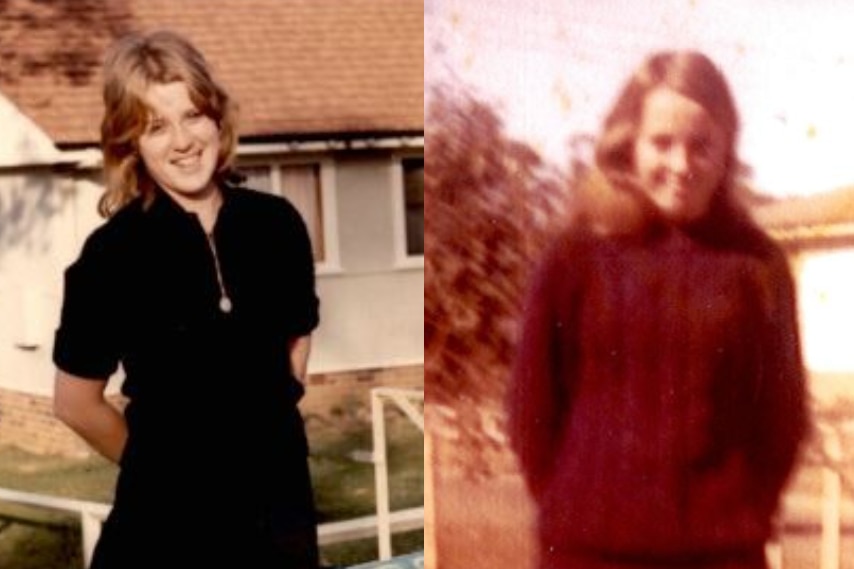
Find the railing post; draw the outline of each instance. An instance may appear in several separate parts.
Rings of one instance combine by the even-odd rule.
[[[833,428],[827,428],[822,434],[823,443],[825,452],[831,463],[822,467],[822,527],[821,546],[820,569],[839,569],[840,565],[841,502],[842,498],[841,476],[836,470],[837,465],[841,462],[842,450],[839,435]]]
[[[372,390],[371,395],[372,421],[373,425],[373,459],[375,471],[375,482],[377,517],[379,560],[387,560],[391,558],[390,502],[389,497],[388,472],[386,442],[384,406],[381,394]]]
[[[100,535],[101,529],[101,520],[88,511],[84,510],[80,512],[82,535],[82,542],[84,567],[88,568],[91,563],[94,549]]]
[[[781,536],[778,532],[765,546],[765,553],[766,559],[769,569],[783,569],[783,557]]]
[[[425,434],[425,524],[424,528],[425,552],[425,565],[427,569],[437,569],[438,565],[437,557],[435,515],[433,473],[433,457],[432,438],[429,432]]]

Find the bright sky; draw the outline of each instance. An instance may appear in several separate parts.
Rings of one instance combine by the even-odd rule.
[[[525,139],[561,167],[565,161],[568,137],[575,133],[596,133],[604,114],[630,74],[649,52],[662,49],[689,48],[702,50],[719,64],[730,81],[742,118],[740,157],[754,169],[754,185],[762,192],[779,195],[805,194],[854,185],[854,3],[843,0],[582,0],[425,0],[425,71],[428,84],[440,78],[473,85],[482,98],[498,106],[511,135]]]

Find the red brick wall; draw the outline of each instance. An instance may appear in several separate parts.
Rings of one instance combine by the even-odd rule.
[[[364,403],[366,413],[370,408],[370,389],[374,387],[424,388],[424,365],[402,367],[362,370],[324,374],[314,374],[309,377],[306,394],[299,406],[306,417],[313,415],[327,416],[335,407],[354,402]]]
[[[0,445],[12,445],[37,454],[56,454],[68,456],[84,456],[92,452],[80,438],[63,424],[53,417],[51,397],[24,393],[0,388]],[[403,367],[310,375],[305,397],[301,405],[305,413],[325,415],[343,400],[367,398],[370,387],[381,386],[423,388],[423,365]],[[123,403],[121,396],[115,396],[114,401],[119,408]]]
[[[41,454],[85,455],[89,452],[86,444],[69,429],[53,417],[51,397],[29,394],[0,388],[0,444],[16,446],[28,451]]]

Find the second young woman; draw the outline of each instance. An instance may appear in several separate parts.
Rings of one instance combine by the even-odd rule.
[[[653,55],[632,76],[606,120],[596,146],[594,167],[581,188],[579,216],[568,230],[557,239],[536,272],[523,317],[522,336],[510,394],[510,435],[530,490],[538,506],[541,567],[551,569],[657,568],[758,569],[765,567],[764,548],[784,484],[792,470],[807,423],[793,284],[784,255],[735,202],[737,112],[726,80],[709,58],[697,52],[666,52]]]

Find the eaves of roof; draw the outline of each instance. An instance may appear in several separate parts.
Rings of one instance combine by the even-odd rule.
[[[188,36],[202,51],[241,107],[241,137],[300,139],[333,135],[340,138],[423,133],[423,3],[410,0],[208,0],[204,1],[144,0],[119,0],[112,3],[79,2],[80,10],[109,9],[111,21],[121,20],[122,29],[141,30],[168,28]],[[100,72],[95,69],[72,80],[55,69],[49,68],[11,80],[0,78],[0,89],[23,113],[42,128],[59,147],[73,148],[96,144],[102,109],[100,98]],[[62,49],[67,40],[59,29],[40,29],[6,38],[15,29],[0,25],[0,44],[14,40],[22,53],[38,55]],[[76,30],[99,61],[112,38],[110,30],[98,28],[98,17],[92,17],[92,30]],[[12,0],[17,5],[29,3],[45,11],[44,3],[33,0]]]

